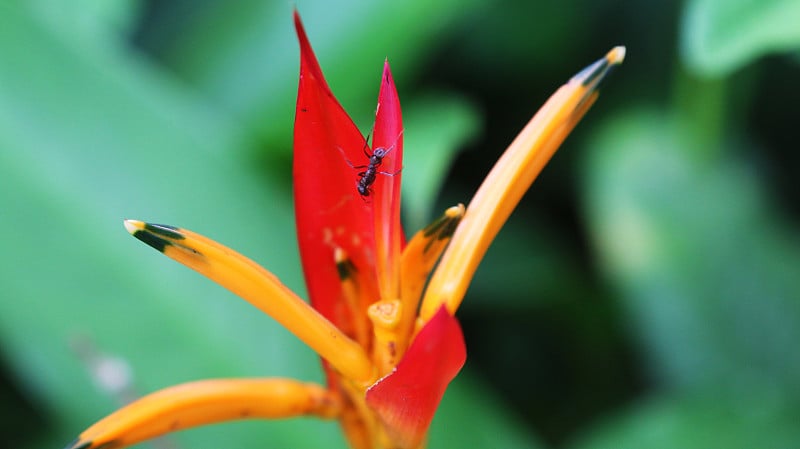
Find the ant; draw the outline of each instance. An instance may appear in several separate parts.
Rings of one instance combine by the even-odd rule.
[[[367,141],[365,140],[363,151],[368,160],[368,164],[356,166],[346,159],[345,160],[349,166],[355,169],[365,169],[357,174],[358,178],[356,186],[358,193],[364,198],[368,197],[372,192],[371,186],[375,182],[377,174],[381,174],[389,176],[397,175],[402,169],[392,173],[378,170],[387,154],[395,148],[397,141],[402,133],[402,131],[393,145],[387,149],[380,147],[373,150],[371,154],[367,152]]]

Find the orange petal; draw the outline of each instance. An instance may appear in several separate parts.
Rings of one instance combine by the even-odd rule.
[[[569,133],[580,120],[597,97],[597,86],[613,67],[621,63],[624,57],[624,47],[616,47],[604,57],[582,71],[554,93],[519,134],[495,165],[473,198],[426,290],[420,312],[420,316],[423,322],[431,318],[442,305],[446,304],[450,313],[454,313],[460,304],[476,270],[489,245],[532,183]]]
[[[164,389],[139,399],[97,422],[86,430],[65,449],[112,449],[126,447],[167,433],[203,425],[235,420],[261,418],[272,419],[308,415],[313,415],[324,418],[333,418],[339,416],[341,404],[333,394],[321,386],[288,379],[218,379],[186,383]]]
[[[446,247],[465,212],[464,205],[460,205],[448,208],[445,213],[412,237],[403,251],[401,261],[401,271],[402,275],[401,296],[402,311],[401,320],[397,328],[398,337],[397,356],[402,357],[410,340],[416,319],[418,310],[424,287],[432,270]]]
[[[132,235],[171,258],[204,275],[247,301],[275,319],[315,351],[346,377],[360,383],[371,383],[375,376],[371,362],[361,346],[343,333],[329,321],[280,282],[273,274],[246,257],[214,241],[188,230],[170,226],[153,224],[132,220],[125,220],[125,226]]]

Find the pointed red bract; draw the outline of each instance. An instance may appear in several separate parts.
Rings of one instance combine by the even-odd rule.
[[[311,303],[320,313],[346,332],[350,328],[353,317],[341,299],[341,285],[334,261],[334,249],[338,247],[344,250],[358,270],[373,275],[375,262],[372,206],[361,198],[356,188],[358,170],[349,165],[363,165],[365,141],[361,133],[333,95],[324,78],[299,17],[295,11],[294,19],[300,45],[301,60],[299,86],[294,131],[294,156],[293,167],[295,211],[299,244],[305,278]],[[368,289],[373,283],[366,283],[361,289]],[[367,295],[375,297],[378,293],[366,291]]]
[[[377,275],[382,299],[399,298],[400,254],[402,249],[403,233],[400,221],[400,203],[403,145],[403,132],[402,117],[399,99],[387,59],[384,66],[376,114],[373,142],[373,149],[383,148],[387,150],[374,183],[374,206],[375,234],[377,261]]]
[[[405,448],[417,447],[424,438],[439,404],[449,383],[457,374],[465,363],[466,353],[462,332],[458,321],[442,306],[435,316],[423,327],[394,371],[368,389],[366,399],[369,406],[378,414],[394,442]]]

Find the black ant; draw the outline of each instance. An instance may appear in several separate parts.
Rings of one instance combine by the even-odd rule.
[[[367,144],[366,140],[363,151],[368,160],[368,164],[356,166],[349,161],[345,159],[349,166],[355,169],[365,169],[357,174],[358,178],[356,187],[359,194],[366,199],[372,192],[371,186],[375,182],[377,174],[381,174],[389,176],[397,175],[402,169],[393,173],[380,171],[378,169],[389,152],[395,148],[397,139],[394,144],[387,149],[380,147],[373,150],[372,154],[367,152]]]

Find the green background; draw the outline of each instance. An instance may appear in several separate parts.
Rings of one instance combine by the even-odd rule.
[[[332,89],[363,130],[369,129],[384,58],[389,57],[405,111],[404,220],[410,234],[450,204],[467,202],[497,157],[544,100],[565,80],[616,45],[627,45],[628,60],[607,82],[600,99],[531,189],[488,253],[459,312],[468,345],[468,363],[446,395],[432,428],[430,448],[800,448],[800,283],[798,113],[800,98],[800,3],[795,0],[690,0],[679,2],[425,0],[394,2],[300,0],[296,3]],[[272,271],[297,292],[304,292],[295,242],[291,204],[291,139],[299,55],[291,20],[291,5],[284,1],[11,1],[0,5],[0,447],[59,448],[129,397],[186,381],[212,377],[285,376],[322,381],[316,355],[278,325],[220,287],[145,247],[125,232],[121,219],[132,218],[187,227],[243,252]],[[239,422],[186,431],[142,448],[344,447],[336,423],[300,420]],[[131,377],[123,390],[101,386],[91,375],[101,361]]]

